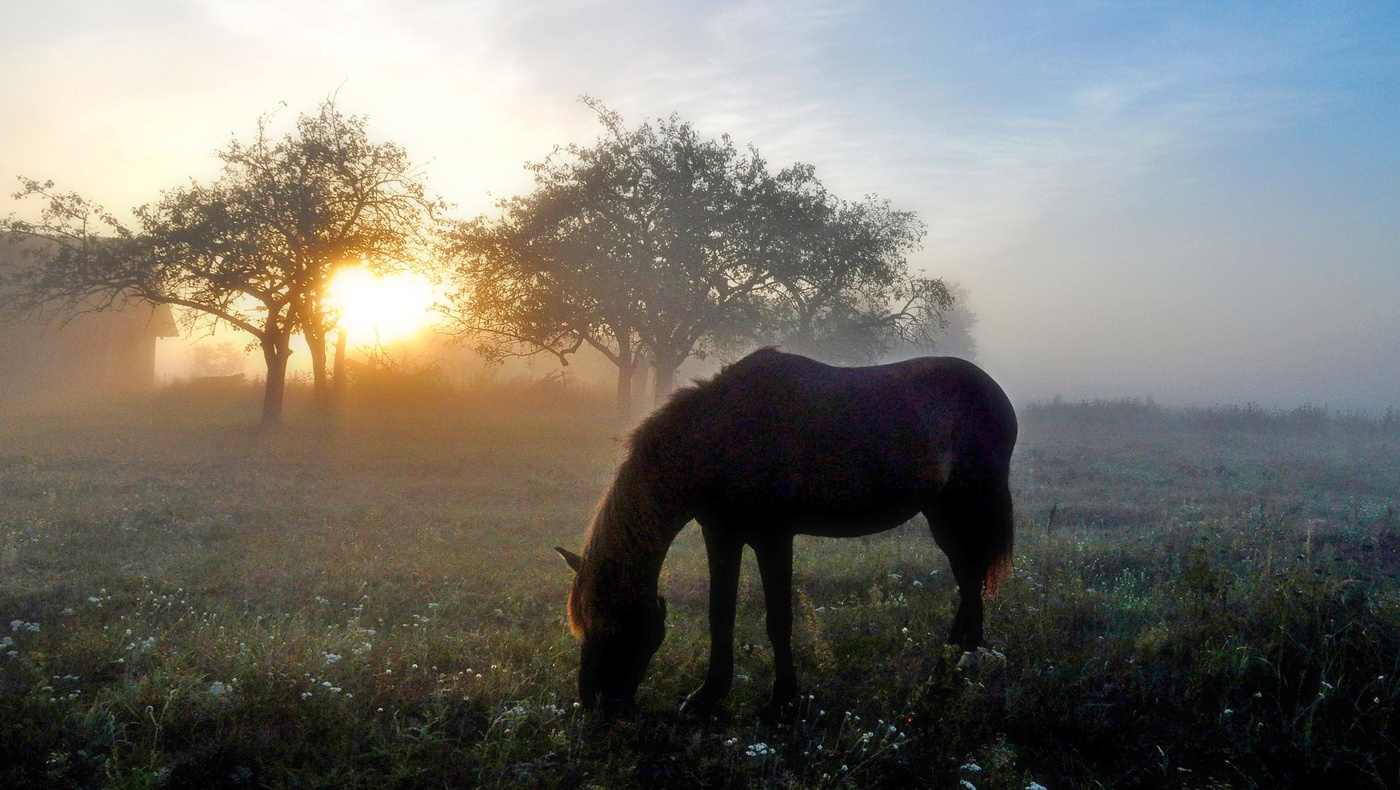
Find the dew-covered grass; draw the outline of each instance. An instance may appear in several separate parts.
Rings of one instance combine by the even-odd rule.
[[[278,435],[255,431],[256,393],[211,400],[186,391],[74,413],[0,406],[0,787],[973,787],[977,788],[1386,786],[1400,784],[1400,433],[1393,421],[1242,409],[1174,413],[1139,404],[1045,404],[1026,410],[1014,474],[1019,526],[1015,574],[988,606],[989,657],[967,669],[943,642],[957,593],[923,523],[865,539],[798,539],[794,636],[803,697],[781,725],[758,721],[772,672],[756,572],[745,566],[736,639],[736,682],[725,717],[701,722],[678,715],[677,703],[703,679],[707,642],[703,545],[692,527],[674,545],[662,580],[670,611],[668,637],[643,684],[637,716],[608,722],[574,706],[576,645],[562,623],[568,571],[550,547],[575,546],[621,452],[606,402],[576,392],[515,388],[396,403],[391,399],[353,405],[334,427],[302,420]]]

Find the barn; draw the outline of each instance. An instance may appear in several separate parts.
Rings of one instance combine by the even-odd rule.
[[[157,339],[179,336],[170,306],[132,300],[118,308],[79,315],[66,323],[37,321],[0,325],[0,399],[12,400],[37,398],[80,399],[138,392],[154,388]]]
[[[80,400],[145,391],[154,388],[157,339],[179,336],[171,306],[154,304],[140,299],[119,300],[109,309],[80,313],[65,321],[59,316],[17,318],[0,315],[0,400],[28,402]],[[0,242],[0,272],[16,265],[19,259],[11,245]]]

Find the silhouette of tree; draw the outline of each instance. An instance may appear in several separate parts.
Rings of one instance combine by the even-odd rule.
[[[896,211],[889,203],[870,196],[859,202],[839,200],[821,185],[810,166],[800,165],[785,171],[779,179],[780,208],[773,217],[782,239],[782,253],[774,258],[765,337],[792,350],[839,363],[867,363],[906,345],[927,345],[943,329],[943,316],[952,306],[952,298],[941,280],[911,277],[905,257],[919,246],[925,227],[912,212]]]
[[[472,336],[477,350],[489,359],[548,352],[567,364],[568,355],[588,345],[616,364],[618,414],[628,415],[638,366],[648,361],[654,373],[654,399],[658,402],[672,390],[676,369],[688,358],[758,342],[777,342],[840,361],[868,360],[941,329],[942,316],[952,303],[941,281],[910,277],[904,256],[917,246],[925,228],[915,217],[873,197],[857,202],[840,201],[825,190],[810,166],[798,164],[773,174],[755,149],[739,150],[728,136],[708,141],[675,115],[628,129],[618,114],[587,96],[605,131],[593,146],[569,145],[530,166],[536,184],[531,194],[499,201],[499,215],[457,224],[447,251],[456,264],[453,301],[460,334]]]
[[[618,114],[585,97],[605,127],[605,135],[592,147],[569,145],[530,167],[535,177],[535,192],[499,202],[500,216],[460,224],[451,235],[450,252],[457,261],[455,303],[461,331],[474,337],[477,350],[495,360],[516,353],[553,353],[562,359],[587,344],[617,365],[617,405],[621,416],[630,412],[632,375],[644,358],[654,367],[657,400],[670,393],[676,369],[688,358],[705,354],[706,343],[730,336],[751,336],[763,308],[758,292],[770,286],[775,247],[773,229],[761,214],[776,183],[755,151],[740,152],[728,137],[703,141],[693,127],[674,116],[627,130]]]
[[[260,117],[255,137],[247,143],[233,140],[218,155],[224,166],[220,177],[207,186],[196,183],[163,192],[159,201],[134,209],[139,230],[131,230],[99,206],[75,194],[54,192],[52,183],[25,179],[17,198],[36,197],[47,201],[40,220],[32,223],[10,218],[3,226],[17,238],[40,238],[51,242],[30,247],[31,261],[9,285],[11,309],[68,312],[106,308],[127,297],[186,307],[185,321],[225,323],[252,334],[261,348],[268,368],[262,419],[269,424],[280,423],[291,337],[300,331],[311,351],[316,409],[325,412],[331,403],[326,374],[326,335],[338,318],[327,299],[328,284],[339,267],[362,263],[383,271],[425,260],[434,216],[443,203],[426,195],[420,172],[399,145],[369,141],[363,118],[342,115],[331,98],[313,114],[298,117],[294,131],[274,140],[268,133],[271,116]]]
[[[979,321],[978,316],[969,308],[969,294],[967,289],[958,282],[948,283],[948,290],[953,300],[951,309],[944,314],[945,328],[935,339],[933,350],[939,354],[957,356],[973,361],[977,355],[977,344],[973,331]]]

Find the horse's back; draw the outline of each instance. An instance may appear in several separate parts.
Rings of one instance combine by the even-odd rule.
[[[768,518],[789,510],[794,517],[868,514],[874,507],[907,517],[930,495],[958,473],[1005,474],[1016,431],[1015,415],[1005,395],[990,377],[970,362],[953,357],[928,357],[871,367],[837,368],[807,358],[765,349],[737,362],[708,384],[714,391],[699,425],[713,497]]]
[[[858,444],[864,439],[888,443],[891,432],[923,434],[928,438],[983,445],[987,452],[1008,454],[1016,439],[1017,425],[1013,407],[1001,387],[977,365],[959,357],[922,357],[875,366],[839,368],[797,355],[764,348],[740,361],[723,373],[722,409],[759,433],[790,432],[796,424],[813,440]]]

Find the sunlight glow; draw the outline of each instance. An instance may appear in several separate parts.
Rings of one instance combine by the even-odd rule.
[[[359,346],[403,340],[436,322],[440,317],[433,308],[437,295],[431,283],[423,275],[407,274],[379,275],[362,266],[352,266],[340,270],[333,278],[330,288],[330,302],[341,309],[340,326],[348,333],[350,344]]]

